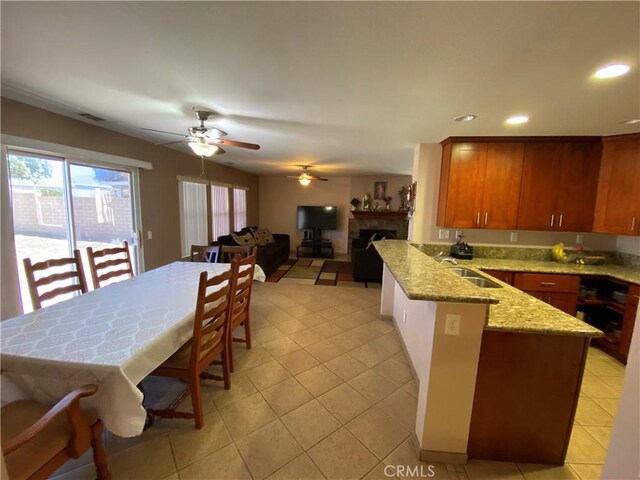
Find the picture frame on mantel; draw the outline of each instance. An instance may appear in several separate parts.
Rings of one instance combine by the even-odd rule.
[[[374,181],[373,193],[374,191],[373,198],[376,200],[385,200],[386,196],[387,184],[387,182],[377,181],[375,183]]]

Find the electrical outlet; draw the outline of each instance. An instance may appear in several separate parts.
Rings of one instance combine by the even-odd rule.
[[[511,232],[510,235],[510,241],[513,242],[517,242],[518,240],[518,232]]]
[[[153,238],[152,231],[148,231],[147,233],[147,237],[150,241]]]
[[[460,329],[460,324],[461,316],[458,314],[447,314],[445,321],[445,335],[452,335],[456,336],[459,335]]]
[[[579,245],[583,244],[584,242],[584,235],[582,234],[577,234],[576,237],[576,244]]]
[[[449,239],[449,237],[450,231],[447,229],[440,229],[439,232],[439,239],[444,240]]]
[[[456,230],[455,233],[455,238],[457,239],[462,236],[463,231],[461,230]]]

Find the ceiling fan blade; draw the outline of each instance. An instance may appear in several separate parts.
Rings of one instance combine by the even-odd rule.
[[[214,155],[221,155],[225,153],[226,153],[226,151],[220,147],[218,145],[218,149]]]
[[[328,181],[328,179],[326,178],[317,178],[317,180],[324,181]]]
[[[183,137],[186,137],[186,135],[177,133],[159,130],[147,128],[139,127],[139,129],[152,132],[159,133],[175,135]]]
[[[291,176],[287,176],[287,178],[292,178],[299,179],[299,175],[289,175]]]
[[[184,143],[184,140],[181,140],[177,141],[168,142],[156,144],[154,145],[158,146],[165,146],[169,145],[178,144]]]
[[[212,144],[222,145],[226,145],[231,146],[256,150],[260,150],[260,145],[232,140],[226,139],[219,138],[215,139],[208,139],[208,142]]]
[[[223,131],[222,130],[215,127],[211,127],[205,132],[204,136],[212,140],[222,137],[226,136],[229,134],[227,132]]]

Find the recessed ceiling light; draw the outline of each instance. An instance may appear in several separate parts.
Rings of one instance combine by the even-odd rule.
[[[604,79],[617,77],[625,74],[629,72],[631,66],[624,64],[612,64],[601,68],[593,75],[597,78]]]
[[[507,124],[513,125],[522,124],[528,122],[529,118],[528,116],[524,115],[516,115],[518,116],[513,116],[508,118],[506,121]]]
[[[477,117],[476,115],[468,114],[470,115],[465,115],[456,117],[453,119],[457,122],[467,122],[475,120]]]
[[[630,119],[622,120],[618,122],[619,124],[628,125],[640,123],[640,118],[632,118]]]

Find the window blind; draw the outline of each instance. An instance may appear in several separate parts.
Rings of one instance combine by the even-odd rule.
[[[233,188],[234,204],[234,230],[238,231],[246,227],[246,190],[239,188]]]
[[[211,185],[211,208],[212,230],[212,236],[214,240],[223,235],[228,235],[230,231],[229,192],[229,188],[224,186],[216,185]]]
[[[207,210],[206,185],[204,184],[186,181],[179,181],[180,199],[181,233],[181,241],[182,257],[190,256],[191,245],[208,245],[207,222]]]

